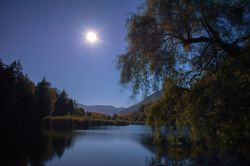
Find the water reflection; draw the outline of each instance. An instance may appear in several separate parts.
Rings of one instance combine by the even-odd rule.
[[[147,160],[147,165],[150,166],[158,165],[167,166],[221,166],[246,166],[250,165],[250,159],[246,156],[241,153],[237,152],[236,150],[234,151],[204,151],[206,150],[201,151],[200,147],[195,147],[198,145],[196,145],[192,147],[164,147],[166,148],[161,147],[157,147],[155,153],[154,151],[154,156],[150,156],[152,157]]]
[[[241,155],[234,153],[203,152],[190,147],[184,148],[160,146],[152,145],[152,139],[149,130],[143,126],[115,126],[117,127],[94,128],[88,130],[68,131],[39,131],[39,130],[24,132],[26,131],[18,132],[10,131],[4,134],[1,149],[2,153],[1,157],[3,162],[1,165],[17,166],[62,166],[70,165],[74,166],[87,165],[95,166],[99,165],[120,166],[149,166],[157,164],[164,164],[170,166],[182,166],[211,165],[215,166],[220,165],[224,166],[229,165],[249,165],[249,159]]]
[[[26,131],[18,132],[18,131],[6,133],[5,132],[3,144],[0,148],[3,150],[2,155],[2,160],[5,165],[16,166],[25,166],[29,165],[34,166],[44,166],[46,161],[51,160],[56,157],[61,158],[67,148],[73,147],[76,134],[70,131],[58,132],[51,132],[35,130],[36,131]]]

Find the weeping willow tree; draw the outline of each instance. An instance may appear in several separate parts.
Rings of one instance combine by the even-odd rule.
[[[165,125],[182,124],[190,126],[193,140],[196,141],[215,142],[219,141],[229,145],[243,144],[248,146],[250,121],[249,117],[250,73],[250,54],[250,1],[244,0],[223,0],[219,1],[215,0],[147,0],[137,12],[129,17],[127,23],[128,34],[127,35],[127,41],[128,45],[126,51],[118,56],[117,61],[117,68],[120,72],[120,80],[122,84],[131,88],[134,95],[138,94],[141,90],[146,93],[159,88],[164,88],[164,94],[162,99],[150,106],[148,117],[149,123],[155,125]]]

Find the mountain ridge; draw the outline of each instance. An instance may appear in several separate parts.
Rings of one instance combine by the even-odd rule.
[[[86,111],[89,112],[95,112],[105,114],[111,116],[112,116],[115,114],[120,114],[118,115],[127,114],[131,112],[138,112],[140,107],[145,104],[150,103],[148,102],[154,101],[160,98],[162,94],[162,91],[157,91],[153,93],[145,98],[141,101],[127,108],[125,107],[116,107],[112,105],[91,105],[77,104],[77,107],[82,108]]]
[[[150,103],[148,102],[154,101],[158,99],[162,96],[162,91],[157,91],[148,96],[144,99],[136,104],[124,109],[124,110],[121,111],[117,114],[126,114],[132,112],[138,112],[140,107],[145,104]]]
[[[116,114],[125,109],[125,107],[116,107],[112,105],[91,105],[77,104],[77,107],[82,108],[86,111],[89,112],[95,112],[104,114],[112,116],[112,115]]]

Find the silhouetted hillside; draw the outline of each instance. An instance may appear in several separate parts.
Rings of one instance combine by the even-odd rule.
[[[85,111],[90,112],[95,112],[104,114],[109,115],[111,115],[116,114],[125,109],[124,107],[120,107],[118,108],[111,105],[97,105],[89,106],[81,104],[78,104],[78,107],[83,108]]]
[[[124,109],[125,110],[120,111],[119,114],[126,114],[130,112],[138,112],[139,108],[144,104],[146,104],[152,101],[154,101],[160,98],[162,94],[162,91],[158,91],[146,97],[145,99],[138,103],[134,105]]]

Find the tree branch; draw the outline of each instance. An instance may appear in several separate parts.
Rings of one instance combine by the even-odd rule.
[[[249,37],[250,39],[250,34],[243,36],[236,39],[232,44],[234,46],[239,42],[243,40],[244,41],[248,39]]]
[[[209,43],[213,42],[214,41],[210,38],[203,36],[195,38],[182,39],[184,40],[183,43],[185,44],[200,43],[204,42]]]

